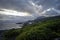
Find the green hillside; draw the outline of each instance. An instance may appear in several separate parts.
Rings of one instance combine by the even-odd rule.
[[[46,17],[47,20],[40,22],[42,21],[40,21],[36,23],[36,22],[32,24],[29,25],[29,24],[25,26],[21,29],[17,29],[12,31],[12,30],[5,32],[3,37],[6,38],[3,40],[9,40],[9,38],[12,39],[10,38],[14,38],[14,40],[55,40],[55,38],[60,38],[60,17],[50,17],[47,19]],[[44,19],[45,19],[45,18],[44,17]],[[49,20],[48,21],[48,19],[49,19]],[[50,19],[51,19],[51,20],[50,21]],[[6,35],[7,35],[7,36],[6,37]]]

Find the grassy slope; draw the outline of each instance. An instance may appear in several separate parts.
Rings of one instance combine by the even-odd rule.
[[[54,40],[54,38],[60,37],[60,17],[50,17],[50,18],[48,18],[48,19],[46,18],[47,20],[41,22],[39,21],[40,22],[34,23],[35,24],[27,25],[24,28],[22,28],[22,30],[18,29],[16,30],[5,32],[5,34],[4,35],[6,35],[7,34],[7,36],[4,36],[5,38],[8,38],[7,40],[12,37],[13,38],[15,36],[16,40]],[[48,19],[50,19],[48,20]],[[15,33],[16,33],[16,34]],[[16,35],[16,36],[15,35]],[[8,36],[8,37],[7,37]],[[8,37],[9,37],[9,38]]]

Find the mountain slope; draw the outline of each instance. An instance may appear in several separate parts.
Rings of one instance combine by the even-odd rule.
[[[18,29],[19,31],[17,31],[16,33],[19,33],[17,36],[17,35],[15,40],[55,40],[55,38],[60,38],[60,16],[56,16],[56,17],[48,17],[48,18],[44,18],[44,19],[47,19],[41,22],[40,20],[39,22],[35,22],[35,23],[29,25],[29,24],[23,27],[21,30]],[[8,31],[10,33],[9,35],[7,35],[8,33],[5,33],[5,35],[9,36],[9,38],[11,38],[11,32]],[[13,36],[12,37],[15,35],[14,32],[12,31]],[[5,38],[9,39],[6,36]],[[20,33],[19,32],[20,32]],[[9,35],[10,35],[10,36]]]
[[[23,28],[23,32],[15,39],[18,40],[53,40],[58,37],[60,37],[60,17],[58,16],[56,17],[49,17],[51,18],[48,18],[52,20],[48,20],[43,22],[39,22],[31,25],[27,25],[27,27],[25,28]]]

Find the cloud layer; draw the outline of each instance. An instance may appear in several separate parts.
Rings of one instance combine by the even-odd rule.
[[[59,0],[52,0],[54,1],[50,0],[0,0],[0,9],[2,9],[15,10],[21,12],[27,12],[31,13],[34,17],[37,16],[38,18],[39,14],[42,14],[40,13],[48,9],[53,7],[57,9],[59,8],[60,2]]]
[[[43,17],[43,16],[47,17],[52,16],[60,15],[60,0],[0,0],[0,24],[7,23],[12,22],[16,22],[14,23],[19,22],[23,22],[28,20],[32,20],[40,16]],[[0,28],[4,28],[3,29],[5,28],[1,27]],[[12,12],[12,13],[11,14],[11,12]],[[5,25],[6,24],[4,24],[4,25]],[[6,26],[6,28],[7,28],[7,27]]]

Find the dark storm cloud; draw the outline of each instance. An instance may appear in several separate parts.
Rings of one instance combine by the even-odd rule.
[[[43,5],[45,8],[54,7],[58,6],[59,3],[60,5],[60,0],[32,0],[39,5]]]
[[[13,10],[22,11],[33,12],[31,11],[32,9],[29,4],[28,1],[30,0],[0,0],[0,8],[10,9]]]
[[[21,10],[23,9],[24,11],[24,7],[25,8],[27,4],[25,3],[28,3],[24,0],[0,0],[0,7],[8,9],[12,9]]]
[[[38,5],[42,5],[44,8],[45,9],[51,7],[55,7],[60,5],[58,5],[60,2],[59,0],[0,0],[0,8],[4,8],[9,9],[21,11],[34,12],[33,8],[29,2],[32,1],[36,4]]]

